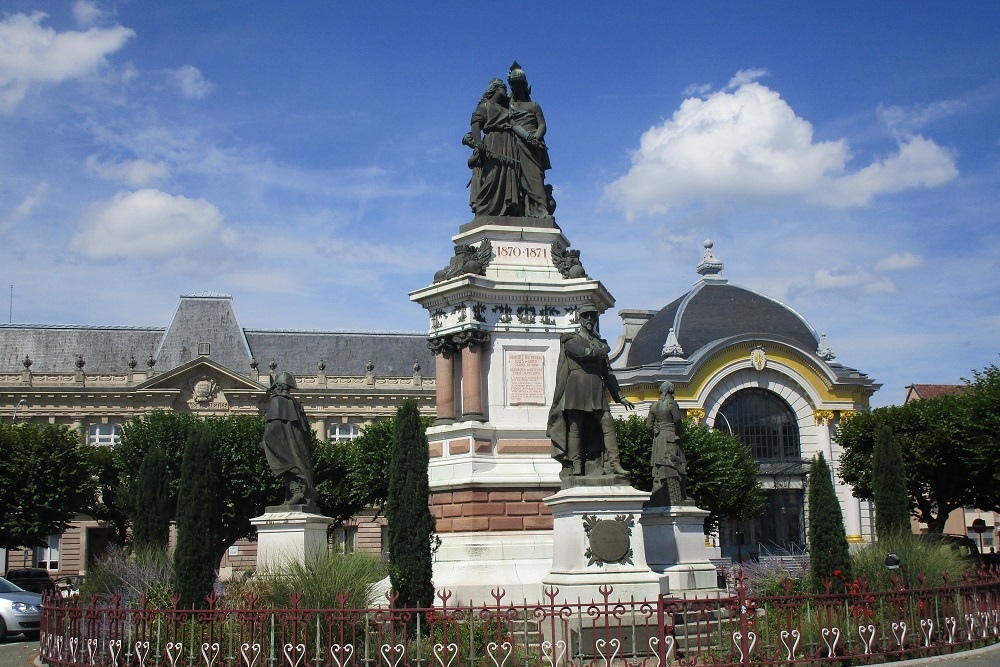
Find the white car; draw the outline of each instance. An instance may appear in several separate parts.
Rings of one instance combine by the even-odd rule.
[[[40,623],[41,613],[40,608],[42,595],[36,593],[28,592],[0,577],[0,641],[4,641],[9,634],[22,634],[30,640],[37,640],[40,632]]]

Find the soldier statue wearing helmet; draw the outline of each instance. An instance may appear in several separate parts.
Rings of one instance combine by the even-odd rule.
[[[547,433],[552,441],[554,458],[562,462],[564,467],[564,486],[568,485],[568,477],[610,473],[621,476],[629,474],[620,463],[615,427],[606,393],[629,410],[634,408],[633,404],[622,396],[617,380],[611,372],[609,358],[610,346],[598,336],[598,311],[594,306],[586,305],[578,309],[579,331],[562,335],[560,357],[557,365],[555,390],[549,416]]]
[[[285,486],[285,497],[283,505],[316,505],[316,495],[313,479],[313,442],[309,424],[301,404],[290,394],[290,390],[297,389],[293,374],[283,371],[276,376],[269,390],[270,397],[267,410],[265,432],[260,446],[265,452],[268,463],[274,475],[282,479]]]

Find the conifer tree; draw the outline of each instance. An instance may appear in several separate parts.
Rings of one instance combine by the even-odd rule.
[[[393,451],[389,467],[389,480],[386,510],[390,576],[393,588],[399,596],[396,605],[402,607],[430,607],[433,602],[434,589],[432,581],[432,542],[435,525],[429,509],[428,446],[425,430],[420,418],[417,404],[414,399],[405,399],[396,413]]]
[[[851,559],[841,509],[834,489],[830,468],[821,452],[813,460],[808,478],[809,528],[810,582],[814,591],[824,592],[823,580],[833,581],[833,592],[843,590],[843,581],[851,578]]]
[[[902,534],[911,532],[908,494],[906,487],[906,478],[900,446],[890,426],[882,425],[876,430],[873,456],[872,487],[876,509],[875,526],[877,538],[883,540],[894,534]]]
[[[163,449],[155,445],[146,454],[139,469],[132,522],[132,539],[135,551],[148,550],[165,551],[168,545],[170,521],[173,515],[170,481]]]
[[[214,442],[210,430],[201,424],[189,434],[182,461],[180,484],[177,502],[177,543],[174,555],[173,591],[181,597],[181,607],[203,608],[206,603],[205,599],[212,591],[218,565],[213,553],[213,547],[218,529],[217,483],[213,455]]]

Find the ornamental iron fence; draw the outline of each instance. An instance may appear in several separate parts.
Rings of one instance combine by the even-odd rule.
[[[791,595],[792,581],[783,582],[785,594],[752,596],[745,576],[737,571],[729,589],[707,597],[684,599],[664,595],[650,601],[619,600],[610,586],[600,588],[601,600],[564,603],[556,588],[545,589],[541,603],[509,602],[501,589],[493,591],[493,604],[478,606],[456,605],[447,591],[439,592],[436,607],[425,609],[397,608],[390,593],[386,606],[363,609],[346,608],[346,594],[333,609],[300,609],[303,595],[293,594],[288,609],[259,609],[256,595],[246,595],[243,608],[219,608],[220,599],[210,595],[205,609],[166,609],[151,608],[144,598],[137,609],[121,608],[119,597],[106,604],[49,596],[43,602],[40,650],[42,661],[57,667],[618,667],[785,665],[868,664],[949,653],[996,642],[1000,639],[1000,575],[984,571],[930,588],[921,575],[915,587],[903,587],[895,579],[893,591],[869,591],[865,580],[850,582],[842,593]]]

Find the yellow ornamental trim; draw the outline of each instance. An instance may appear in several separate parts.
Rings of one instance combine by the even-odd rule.
[[[814,413],[815,424],[817,425],[830,424],[834,418],[834,412],[831,410],[816,410]]]
[[[687,408],[686,413],[687,417],[691,418],[696,423],[700,423],[705,418],[706,414],[704,409],[700,408]]]
[[[840,410],[840,420],[845,423],[851,420],[857,413],[855,410]]]
[[[769,342],[765,350],[769,368],[774,369],[776,364],[795,371],[808,382],[822,401],[840,402],[849,401],[856,403],[856,393],[858,389],[852,386],[836,386],[830,381],[825,372],[815,365],[811,360],[787,346]],[[722,349],[711,356],[698,368],[689,385],[691,398],[700,396],[709,382],[727,368],[741,364],[745,364],[749,367],[750,352],[762,344],[757,341],[746,341]]]

